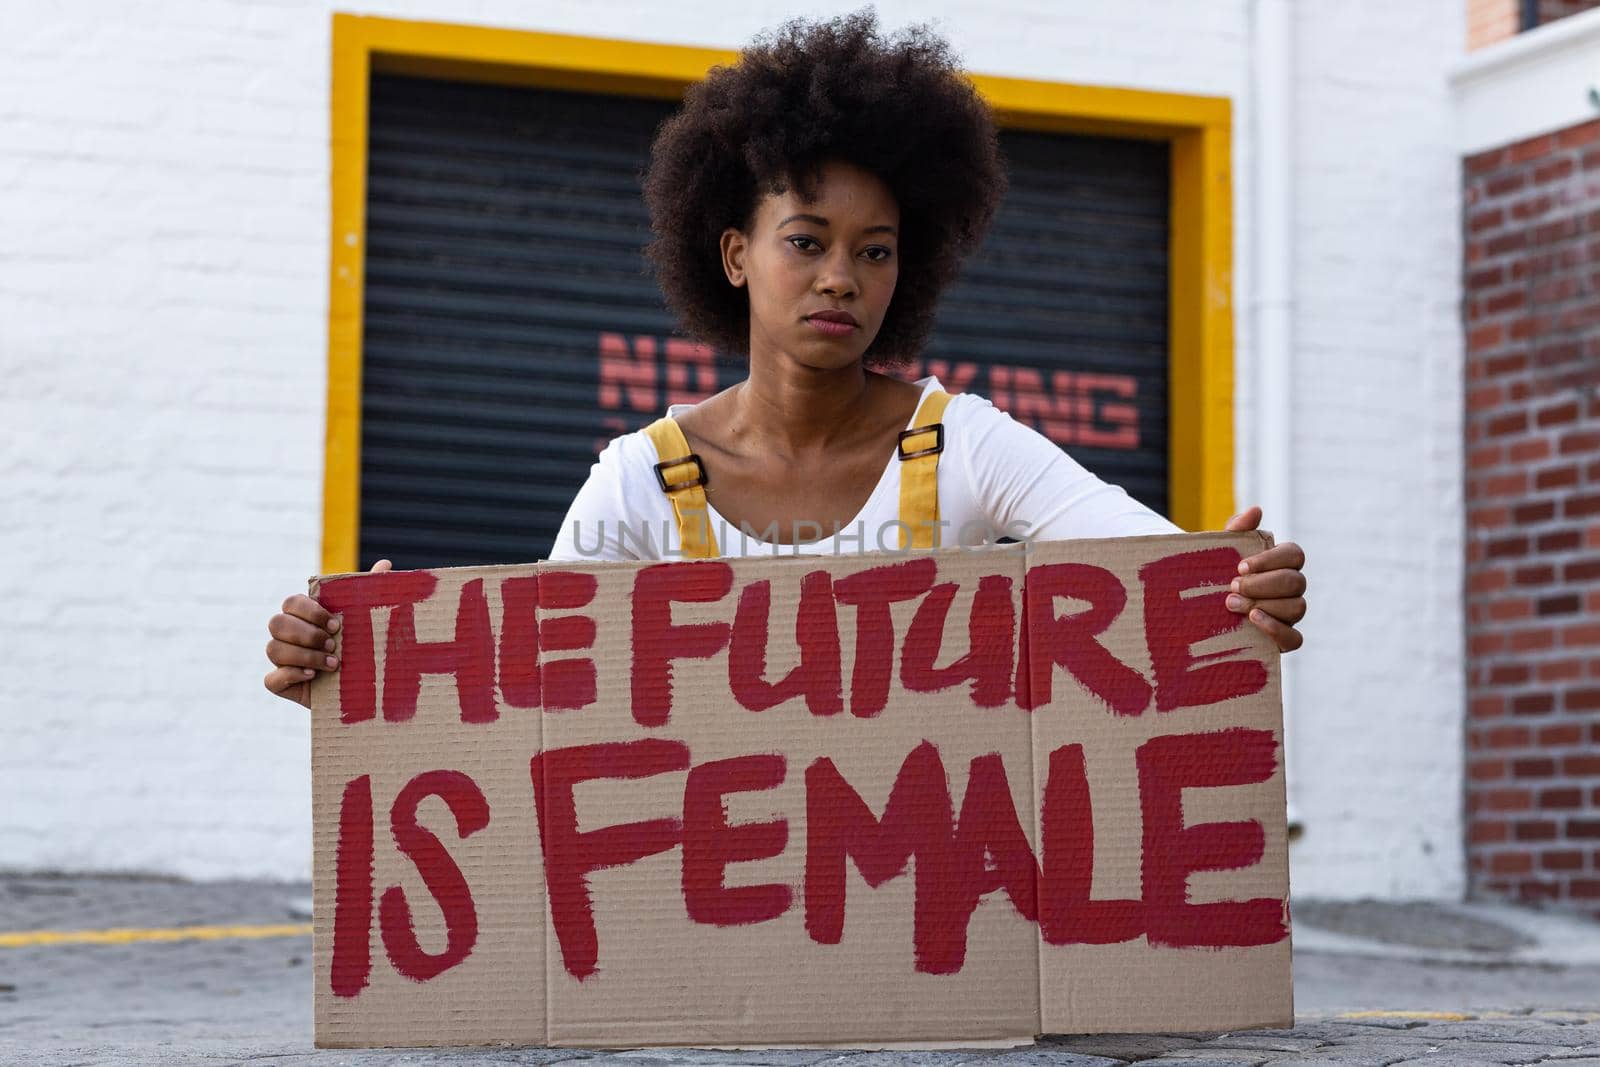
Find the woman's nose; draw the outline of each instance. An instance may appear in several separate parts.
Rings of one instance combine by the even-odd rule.
[[[852,271],[846,266],[831,260],[819,274],[817,282],[818,291],[836,296],[843,294],[854,296],[857,290]]]

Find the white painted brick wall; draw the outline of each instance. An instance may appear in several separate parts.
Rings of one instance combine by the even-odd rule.
[[[309,873],[307,717],[261,689],[265,618],[318,567],[326,334],[330,4],[297,0],[155,0],[135,10],[104,0],[0,6],[0,467],[4,480],[0,638],[10,663],[0,707],[0,868],[59,868],[301,878]],[[1294,853],[1297,892],[1455,897],[1460,891],[1459,390],[1457,188],[1442,68],[1462,47],[1465,17],[1458,0],[1299,5],[1297,272],[1296,530],[1278,530],[1308,546],[1315,599],[1299,664],[1295,787],[1310,831]],[[932,19],[975,71],[1226,96],[1235,100],[1235,256],[1241,502],[1250,502],[1255,441],[1251,311],[1250,0],[928,0],[878,4],[885,26]],[[857,5],[684,0],[393,2],[361,12],[731,48],[797,12],[841,13]]]
[[[1309,829],[1294,853],[1296,888],[1335,895],[1460,896],[1465,884],[1462,836],[1463,710],[1461,417],[1462,347],[1458,309],[1461,266],[1459,168],[1445,67],[1465,50],[1464,6],[1456,2],[1300,5],[1297,164],[1295,512],[1317,598],[1305,624],[1309,650],[1299,665],[1292,768]]]

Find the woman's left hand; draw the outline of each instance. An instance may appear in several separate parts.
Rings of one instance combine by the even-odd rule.
[[[1306,582],[1301,570],[1305,555],[1298,544],[1285,542],[1253,556],[1246,557],[1239,565],[1240,576],[1232,581],[1226,603],[1229,610],[1248,615],[1250,621],[1275,641],[1281,651],[1286,652],[1300,648],[1304,637],[1294,626],[1303,619],[1307,609],[1305,598]],[[1263,513],[1259,506],[1251,506],[1228,521],[1226,531],[1245,531],[1258,529]]]

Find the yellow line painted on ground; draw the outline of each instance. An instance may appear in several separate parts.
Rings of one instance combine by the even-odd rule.
[[[94,944],[119,944],[200,940],[256,939],[310,935],[312,924],[279,924],[275,925],[223,925],[164,928],[125,928],[72,931],[27,931],[0,933],[0,948],[16,948],[57,945]]]
[[[1440,1021],[1467,1021],[1473,1017],[1462,1013],[1438,1011],[1411,1011],[1377,1010],[1348,1013],[1337,1017],[1350,1019],[1369,1018],[1386,1018]]]

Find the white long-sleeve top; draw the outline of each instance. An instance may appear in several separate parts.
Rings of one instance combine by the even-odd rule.
[[[1052,540],[1176,533],[1182,529],[1127,494],[1125,490],[1094,475],[1041,433],[1016,420],[977,393],[953,394],[944,414],[945,443],[936,472],[942,547],[994,542],[1000,538]],[[554,561],[683,559],[674,508],[655,478],[656,448],[642,429],[610,440],[571,504],[548,559]],[[861,511],[835,533],[818,529],[819,539],[797,544],[768,543],[721,516],[708,496],[708,509],[719,553],[723,556],[841,554],[898,549],[901,460],[891,452],[881,477]],[[931,375],[917,380],[923,396],[943,386]],[[673,404],[666,413],[674,418],[693,405]]]

